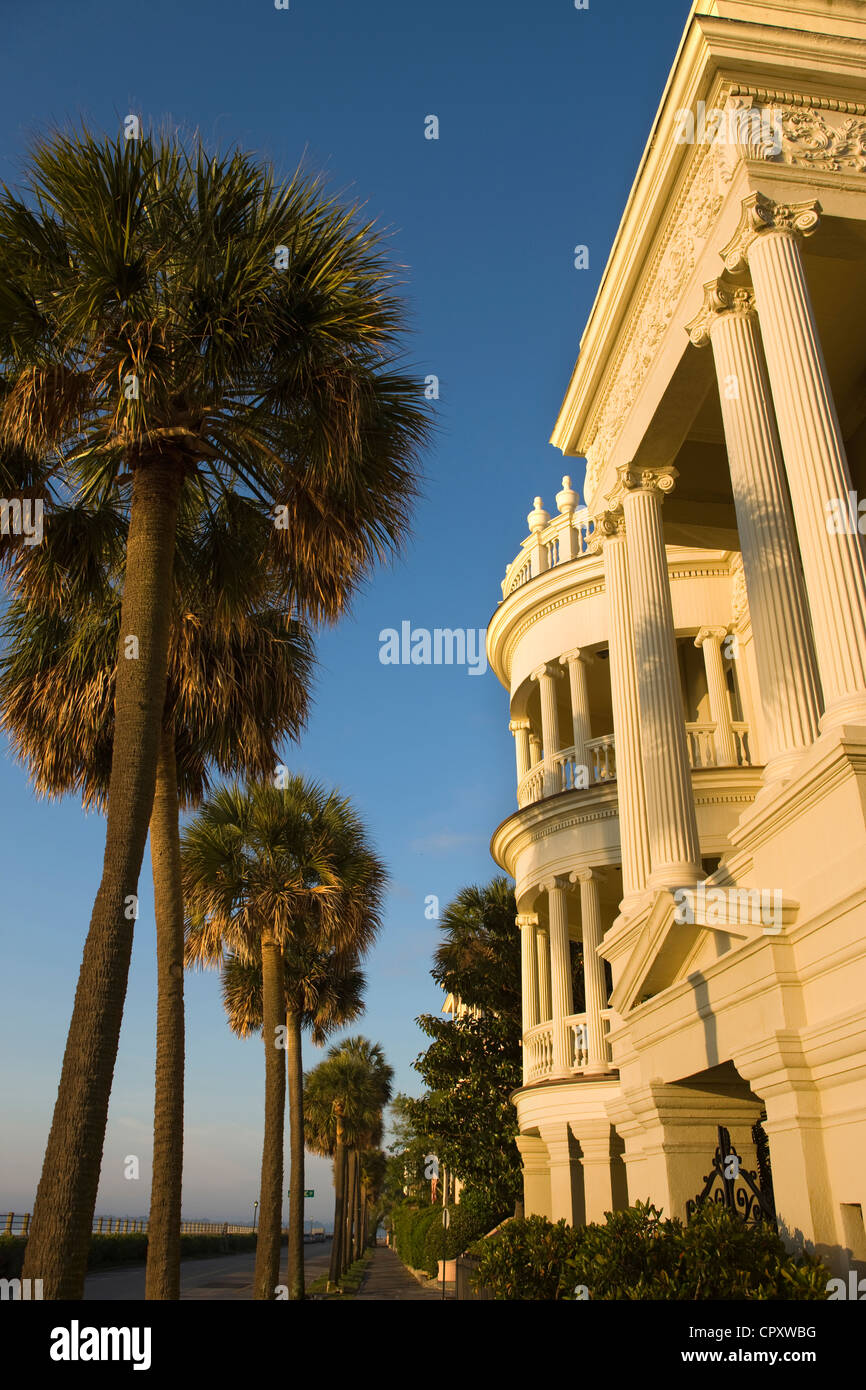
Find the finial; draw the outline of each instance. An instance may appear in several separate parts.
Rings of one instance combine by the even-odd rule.
[[[556,496],[557,507],[560,513],[570,515],[575,511],[579,502],[578,492],[572,488],[570,476],[566,475],[562,479],[562,490]]]
[[[541,495],[534,498],[534,507],[527,517],[527,522],[530,532],[540,532],[548,523],[550,519],[549,513],[543,508]]]

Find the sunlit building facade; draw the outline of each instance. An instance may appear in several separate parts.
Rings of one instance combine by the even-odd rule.
[[[866,577],[859,499],[866,494],[866,4],[706,1],[693,8],[599,289],[551,440],[566,456],[587,459],[582,499],[566,476],[548,512],[538,496],[488,630],[488,659],[509,695],[518,806],[493,833],[493,858],[515,879],[523,964],[523,1084],[516,1096],[527,1211],[580,1223],[641,1198],[680,1216],[702,1187],[722,1124],[746,1167],[755,1168],[753,1125],[761,1118],[768,1139],[779,1228],[792,1245],[805,1241],[837,1268],[866,1258]]]

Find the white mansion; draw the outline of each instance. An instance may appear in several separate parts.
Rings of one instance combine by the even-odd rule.
[[[609,259],[551,440],[566,455],[587,459],[584,506],[567,477],[548,514],[538,496],[488,632],[488,660],[509,693],[519,807],[494,831],[493,856],[515,880],[523,960],[524,1080],[516,1095],[527,1210],[579,1223],[641,1198],[679,1216],[703,1185],[722,1124],[748,1169],[757,1166],[751,1126],[764,1113],[779,1228],[793,1244],[804,1240],[837,1268],[866,1258],[866,580],[858,496],[866,496],[866,4],[851,0],[698,0],[692,11]]]

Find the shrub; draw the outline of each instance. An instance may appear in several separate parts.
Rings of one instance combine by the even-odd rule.
[[[509,1221],[502,1230],[479,1242],[473,1248],[472,1253],[478,1255],[480,1262],[473,1276],[476,1286],[483,1285],[494,1299],[545,1300],[561,1300],[569,1294],[577,1281],[569,1266],[569,1260],[575,1253],[582,1233],[562,1220],[555,1224],[540,1216],[532,1216],[526,1219]]]
[[[451,1260],[464,1253],[480,1237],[484,1236],[500,1223],[510,1212],[481,1192],[464,1192],[461,1196],[459,1203],[451,1207],[449,1225],[443,1236],[440,1207],[440,1222],[438,1226],[430,1226],[427,1231],[424,1268],[432,1274],[437,1273],[438,1261],[443,1258]]]
[[[665,1219],[654,1205],[637,1202],[633,1207],[606,1215],[605,1223],[573,1228],[538,1217],[510,1222],[503,1230],[476,1246],[480,1261],[474,1280],[498,1299],[575,1299],[577,1286],[584,1286],[590,1300],[824,1300],[829,1273],[814,1256],[788,1254],[776,1232],[768,1226],[746,1227],[740,1218],[720,1205],[705,1202],[687,1225],[678,1219]]]
[[[665,1220],[658,1209],[642,1202],[624,1211],[606,1214],[606,1224],[585,1227],[577,1256],[569,1262],[576,1284],[586,1284],[591,1299],[718,1300],[824,1300],[828,1273],[815,1256],[789,1254],[775,1230],[769,1226],[746,1227],[740,1217],[720,1204],[707,1202],[698,1207],[687,1225],[678,1219]]]

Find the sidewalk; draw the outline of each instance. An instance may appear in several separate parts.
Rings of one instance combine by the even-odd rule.
[[[384,1247],[376,1247],[355,1300],[441,1300],[441,1287],[424,1287],[410,1274],[394,1251]],[[453,1299],[453,1291],[447,1296]]]

